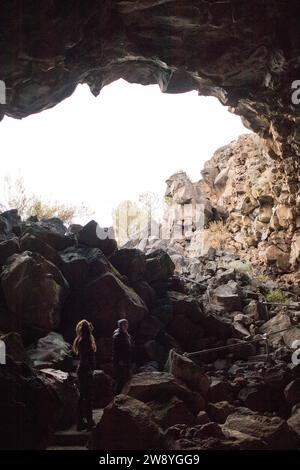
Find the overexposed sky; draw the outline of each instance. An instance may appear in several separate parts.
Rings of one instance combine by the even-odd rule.
[[[249,131],[243,126],[239,117],[231,114],[213,97],[198,97],[196,92],[175,95],[162,94],[158,86],[136,86],[120,80],[104,88],[96,99],[85,85],[79,85],[73,95],[53,108],[20,120],[5,117],[0,124],[1,160],[1,179],[7,175],[23,176],[28,189],[45,199],[74,204],[85,203],[94,213],[92,217],[102,226],[111,225],[111,212],[123,199],[137,200],[139,195],[149,190],[163,196],[166,187],[165,180],[179,169],[185,170],[194,182],[200,179],[204,162],[209,159],[217,148],[235,139],[241,134]]]

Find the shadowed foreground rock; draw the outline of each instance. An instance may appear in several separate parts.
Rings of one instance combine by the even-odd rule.
[[[41,449],[45,448],[55,427],[56,418],[60,405],[59,400],[55,393],[43,383],[43,382],[31,369],[23,363],[17,364],[13,362],[8,358],[6,366],[0,365],[0,448],[4,450]]]
[[[68,285],[61,273],[55,266],[40,255],[39,254],[25,251],[25,253],[14,255],[10,258],[1,275],[1,283],[7,305],[12,312],[17,316],[19,326],[28,332],[32,338],[39,338],[50,332],[58,326],[60,322],[61,301],[65,298],[68,292]]]
[[[142,450],[146,448],[150,450],[161,450],[166,448],[166,440],[160,428],[151,418],[151,409],[139,400],[123,395],[117,395],[114,399],[104,410],[102,417],[94,430],[90,441],[89,448],[96,450]]]

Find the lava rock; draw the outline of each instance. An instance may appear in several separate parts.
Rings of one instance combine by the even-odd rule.
[[[36,339],[45,335],[50,332],[58,326],[60,321],[60,317],[61,303],[68,293],[68,285],[58,268],[44,258],[40,254],[25,251],[21,254],[13,255],[6,266],[1,275],[1,283],[7,305],[11,311],[15,314],[21,327],[28,331],[30,336]]]
[[[5,240],[1,242],[0,243],[0,265],[3,265],[9,257],[16,253],[20,252],[20,247],[19,240],[16,238],[10,238],[12,239]]]
[[[170,257],[166,252],[160,249],[161,250],[157,250],[146,256],[146,260],[147,278],[150,283],[157,281],[163,281],[167,280],[172,276],[174,272],[175,266]]]
[[[106,407],[100,420],[93,432],[88,446],[92,450],[103,450],[107,451],[116,450],[144,450],[145,446],[150,450],[161,450],[166,448],[166,440],[160,428],[154,421],[151,416],[151,408],[144,403],[130,396],[121,395],[117,395],[111,403]]]
[[[254,413],[250,413],[245,410],[244,412],[238,411],[229,415],[225,423],[224,427],[233,430],[252,436],[257,438],[265,443],[267,450],[288,450],[297,448],[297,441],[293,432],[289,427],[286,421],[278,417],[269,417]]]
[[[144,373],[135,374],[123,390],[123,392],[135,398],[144,402],[157,401],[166,402],[171,398],[175,396],[179,399],[186,403],[190,411],[194,414],[196,414],[205,407],[205,401],[201,395],[188,389],[185,384],[177,379],[171,374],[164,372],[142,372]]]
[[[77,235],[79,243],[94,248],[99,248],[106,256],[110,256],[116,251],[117,247],[117,243],[115,239],[114,239],[110,230],[107,231],[99,226],[96,221],[93,220],[88,223],[79,231]]]
[[[111,262],[116,269],[122,274],[128,277],[131,283],[143,280],[145,280],[146,274],[146,257],[141,250],[134,249],[130,249],[122,248],[124,249],[117,250],[114,254],[110,259]]]

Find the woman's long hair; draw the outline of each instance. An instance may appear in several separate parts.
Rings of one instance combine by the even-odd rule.
[[[73,343],[73,350],[76,355],[80,354],[79,353],[79,345],[81,341],[88,341],[93,351],[96,352],[97,349],[95,339],[92,333],[94,328],[92,324],[86,320],[84,319],[80,321],[79,321],[77,325],[76,326],[76,337]]]

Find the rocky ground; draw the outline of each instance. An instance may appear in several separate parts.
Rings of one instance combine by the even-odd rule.
[[[94,322],[98,347],[94,407],[104,410],[89,441],[90,449],[290,449],[299,448],[300,430],[300,368],[292,362],[293,342],[300,339],[298,297],[287,287],[281,287],[282,305],[266,304],[266,296],[279,290],[277,281],[254,274],[239,255],[210,248],[204,256],[192,259],[179,269],[166,251],[159,248],[149,249],[147,254],[135,248],[118,248],[114,240],[97,238],[97,224],[93,221],[82,227],[64,227],[59,219],[21,221],[16,211],[9,211],[0,215],[1,302],[0,311],[0,331],[7,350],[7,364],[0,366],[0,444],[3,449],[44,449],[51,444],[54,434],[73,425],[75,421],[78,393],[70,347],[76,322],[84,317]],[[115,397],[111,358],[112,346],[111,336],[117,319],[126,315],[137,344],[138,360],[135,373],[121,395]]]

